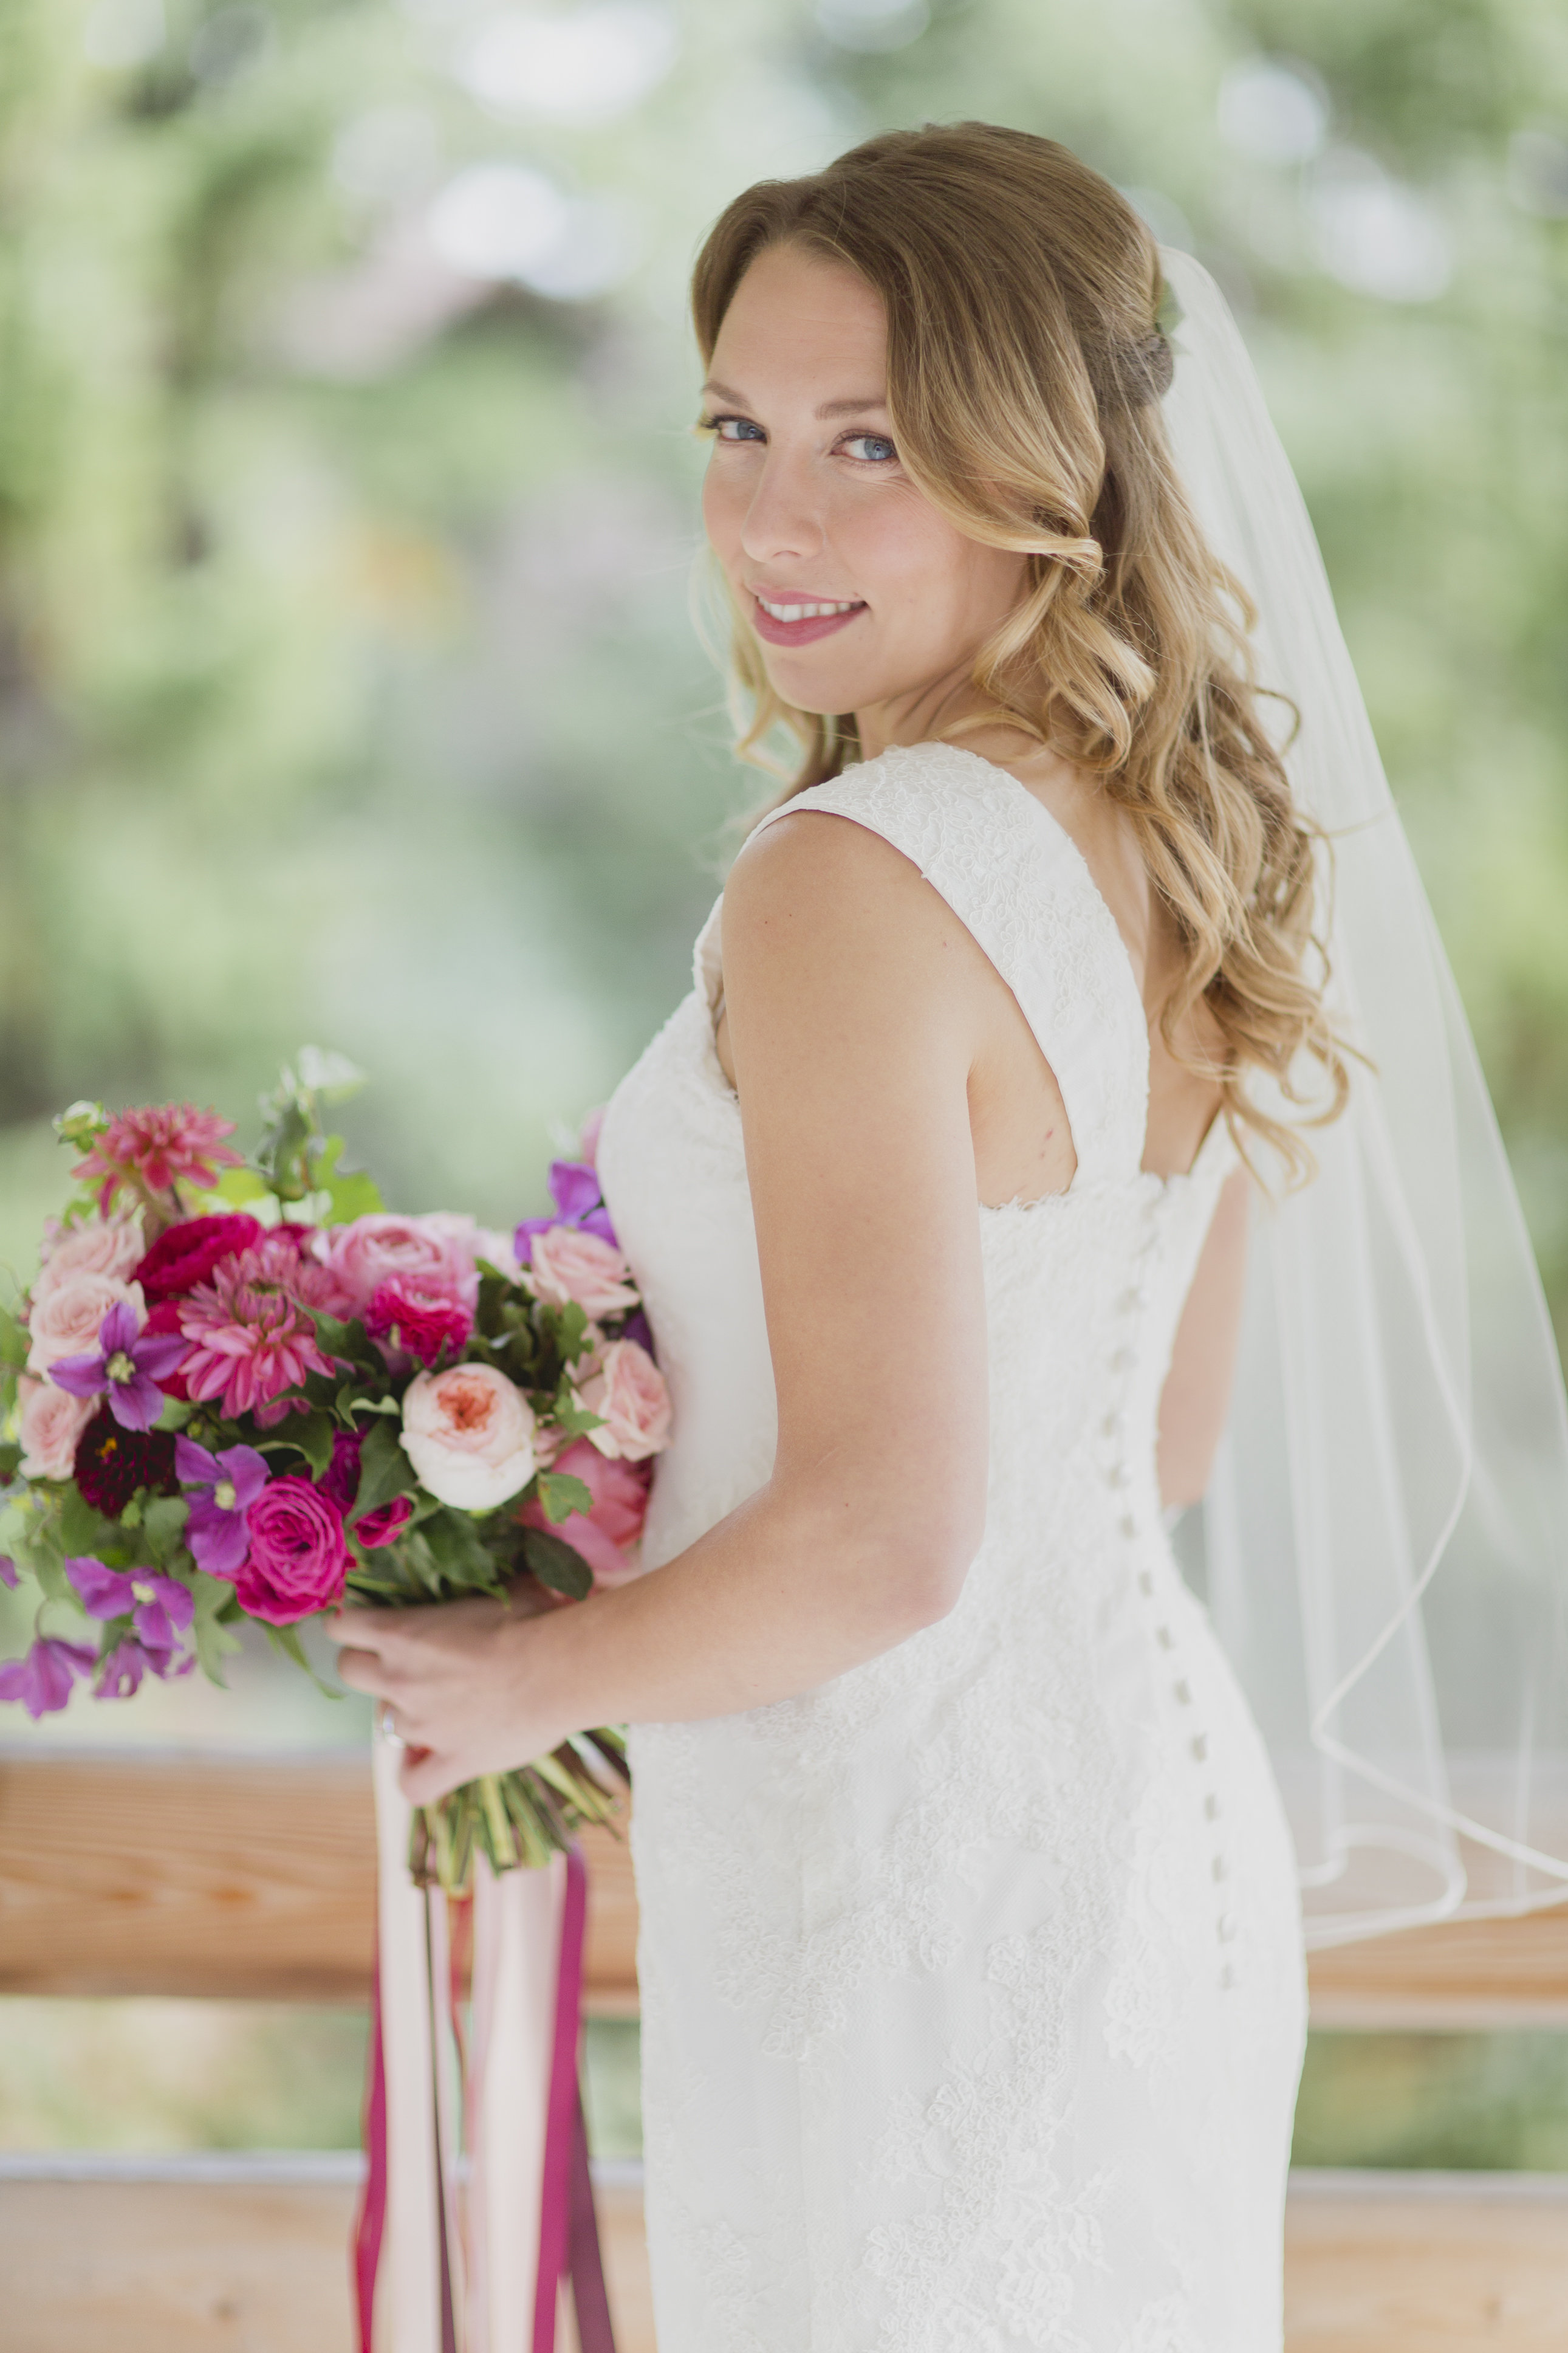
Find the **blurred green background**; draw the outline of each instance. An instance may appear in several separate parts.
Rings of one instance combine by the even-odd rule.
[[[72,1097],[213,1101],[252,1134],[254,1096],[303,1039],[346,1050],[374,1076],[351,1116],[352,1142],[401,1208],[466,1207],[498,1223],[537,1203],[553,1140],[605,1093],[678,997],[735,818],[761,792],[729,759],[720,687],[689,617],[700,462],[683,281],[705,224],[747,180],[808,169],[877,126],[977,114],[1060,137],[1123,186],[1163,237],[1199,253],[1240,313],[1314,516],[1387,762],[1479,1035],[1561,1329],[1568,1310],[1568,17],[1555,0],[9,0],[0,18],[0,1255],[24,1277],[64,1172],[47,1122]],[[185,2005],[0,2005],[0,2144],[327,2145],[354,2137],[360,2021]],[[1298,2152],[1314,2162],[1568,2164],[1568,2051],[1542,2037],[1316,2039]],[[232,1700],[188,1687],[3,1736],[299,1742],[363,1739],[363,1717],[247,1654]],[[599,2145],[635,2146],[627,2030],[595,2035]]]

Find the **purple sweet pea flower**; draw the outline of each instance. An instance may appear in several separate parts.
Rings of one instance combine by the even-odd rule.
[[[175,1469],[183,1484],[199,1491],[191,1505],[185,1529],[185,1540],[199,1567],[210,1575],[231,1579],[246,1559],[248,1550],[247,1514],[269,1479],[267,1462],[258,1451],[241,1444],[215,1454],[182,1435],[175,1440]]]
[[[601,1185],[595,1169],[586,1163],[554,1161],[549,1169],[549,1189],[557,1208],[554,1215],[522,1219],[516,1229],[514,1245],[519,1262],[525,1265],[531,1262],[532,1237],[561,1224],[577,1226],[618,1247],[608,1211],[603,1204]]]
[[[26,1658],[0,1664],[0,1701],[20,1702],[34,1720],[66,1707],[76,1677],[89,1675],[96,1664],[96,1654],[89,1647],[53,1638],[38,1638]]]
[[[175,1578],[140,1570],[120,1573],[90,1556],[68,1557],[63,1566],[88,1614],[101,1620],[130,1614],[141,1643],[147,1651],[161,1654],[165,1663],[157,1672],[166,1672],[168,1661],[179,1651],[178,1633],[190,1627],[194,1615],[194,1596]]]
[[[123,1300],[111,1306],[100,1324],[99,1352],[63,1358],[50,1366],[49,1377],[59,1388],[80,1398],[105,1393],[114,1419],[127,1430],[150,1430],[159,1419],[164,1400],[157,1383],[174,1371],[190,1352],[190,1343],[179,1335],[139,1335],[135,1310]]]
[[[14,1590],[18,1588],[18,1573],[12,1556],[0,1555],[0,1583]]]

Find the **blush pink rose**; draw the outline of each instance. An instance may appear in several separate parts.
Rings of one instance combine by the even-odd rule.
[[[422,1484],[443,1504],[471,1511],[491,1510],[524,1487],[535,1472],[534,1416],[521,1392],[496,1366],[463,1364],[439,1373],[421,1372],[411,1384],[404,1398],[402,1443]]]
[[[246,1613],[272,1624],[286,1625],[322,1609],[342,1598],[347,1571],[353,1565],[339,1507],[309,1480],[291,1475],[269,1480],[249,1505],[247,1516],[247,1556],[233,1577],[236,1594]]]
[[[531,1284],[542,1301],[560,1307],[575,1301],[590,1317],[599,1318],[627,1312],[637,1304],[638,1294],[629,1282],[627,1261],[616,1247],[581,1227],[558,1224],[532,1236],[529,1269]]]
[[[17,1386],[20,1409],[21,1474],[27,1479],[68,1480],[73,1475],[77,1441],[100,1405],[97,1396],[83,1398],[73,1396],[51,1383],[22,1377]]]
[[[551,1523],[541,1503],[532,1499],[521,1507],[519,1516],[523,1525],[552,1532],[574,1548],[593,1569],[595,1586],[609,1587],[637,1574],[637,1547],[646,1516],[651,1472],[642,1465],[606,1457],[584,1439],[575,1440],[558,1455],[552,1468],[581,1479],[594,1497],[589,1513],[573,1512],[563,1523]]]
[[[663,1377],[647,1352],[636,1342],[624,1340],[613,1343],[605,1353],[595,1374],[582,1385],[578,1393],[584,1408],[603,1418],[600,1426],[587,1433],[590,1443],[604,1456],[631,1461],[641,1461],[663,1450],[669,1439],[671,1404]]]
[[[139,1333],[145,1322],[145,1300],[140,1286],[104,1272],[83,1272],[65,1277],[40,1299],[35,1294],[28,1317],[29,1343],[27,1370],[37,1376],[46,1376],[54,1363],[69,1356],[89,1354],[98,1347],[100,1326],[111,1306],[128,1303],[133,1310]]]
[[[31,1289],[35,1303],[79,1274],[98,1273],[127,1282],[142,1261],[145,1248],[139,1214],[132,1218],[99,1219],[78,1227],[63,1229]]]
[[[399,1282],[452,1291],[471,1310],[479,1298],[470,1220],[438,1216],[406,1218],[377,1212],[340,1226],[319,1229],[310,1250],[333,1277],[345,1314],[362,1314],[384,1282]]]

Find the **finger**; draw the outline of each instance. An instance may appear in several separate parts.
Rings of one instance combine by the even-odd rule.
[[[395,1648],[417,1628],[417,1621],[429,1613],[416,1609],[406,1610],[374,1609],[367,1606],[324,1612],[320,1623],[330,1640],[370,1651]]]
[[[349,1687],[367,1693],[374,1697],[385,1698],[391,1695],[395,1679],[384,1661],[374,1652],[363,1649],[346,1649],[340,1651],[336,1663],[340,1680]]]

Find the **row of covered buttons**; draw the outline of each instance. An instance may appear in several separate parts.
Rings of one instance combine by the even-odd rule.
[[[1110,1489],[1127,1498],[1119,1522],[1120,1533],[1131,1543],[1142,1536],[1143,1526],[1128,1493],[1134,1482],[1133,1468],[1123,1451],[1127,1434],[1126,1409],[1118,1402],[1106,1416],[1101,1430],[1110,1446],[1104,1472]],[[1140,1265],[1131,1283],[1116,1303],[1122,1318],[1137,1318],[1150,1303],[1146,1269]],[[1137,1261],[1147,1262],[1158,1241],[1157,1213],[1161,1197],[1153,1194],[1145,1205],[1143,1230],[1134,1254]],[[1111,1374],[1124,1377],[1137,1363],[1137,1347],[1120,1336],[1109,1361]],[[1216,1831],[1210,1858],[1211,1877],[1216,1887],[1224,1887],[1229,1879],[1229,1865]],[[1153,1639],[1173,1665],[1178,1665],[1176,1636],[1168,1622],[1156,1623]],[[1223,1908],[1216,1915],[1216,1938],[1222,1948],[1232,1944],[1237,1929],[1234,1914]],[[1185,1673],[1177,1673],[1168,1687],[1179,1706],[1194,1704],[1192,1688]],[[1207,1734],[1196,1729],[1188,1739],[1189,1753],[1198,1765],[1207,1764],[1209,1754]],[[1222,1811],[1217,1793],[1210,1787],[1203,1794],[1204,1819],[1212,1825],[1218,1823]],[[1146,1600],[1153,1601],[1157,1589],[1153,1572],[1146,1566],[1138,1572],[1138,1587]],[[1219,1985],[1228,1990],[1237,1983],[1234,1965],[1228,1958],[1221,1964]]]

